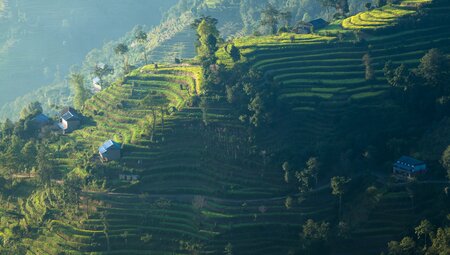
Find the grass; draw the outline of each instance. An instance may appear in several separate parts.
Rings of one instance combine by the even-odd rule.
[[[353,16],[347,18],[342,21],[342,26],[344,29],[355,30],[372,30],[379,29],[396,26],[398,24],[399,20],[408,16],[416,13],[418,11],[415,9],[404,8],[411,5],[416,6],[419,4],[429,3],[431,1],[425,0],[418,0],[416,1],[402,1],[399,5],[392,4],[364,12],[359,13]]]

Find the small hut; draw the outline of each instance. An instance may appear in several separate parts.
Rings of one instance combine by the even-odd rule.
[[[120,144],[115,142],[112,140],[108,140],[101,146],[99,148],[99,154],[103,162],[104,161],[112,161],[119,160],[121,157],[121,146]]]
[[[63,132],[63,134],[69,133],[77,129],[78,129],[81,124],[81,119],[79,115],[73,108],[69,107],[66,107],[60,114],[60,120],[58,125],[61,129]]]
[[[393,165],[393,173],[396,175],[400,176],[413,177],[426,172],[427,171],[427,167],[425,163],[425,162],[416,159],[408,156],[401,156]]]

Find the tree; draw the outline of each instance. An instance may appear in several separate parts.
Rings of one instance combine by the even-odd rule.
[[[76,73],[74,72],[70,74],[69,78],[69,82],[72,87],[74,92],[74,96],[73,103],[75,108],[78,109],[82,109],[85,102],[89,97],[89,93],[84,85],[84,76],[80,73]]]
[[[278,29],[278,17],[280,13],[280,11],[275,8],[272,4],[268,3],[264,9],[261,14],[261,19],[260,23],[262,26],[266,26],[270,29],[271,33],[272,34],[276,34]]]
[[[226,255],[233,255],[233,245],[232,247],[231,243],[229,243],[225,246],[224,253]]]
[[[370,54],[368,54],[368,53],[364,55],[362,61],[363,59],[363,63],[365,66],[365,79],[368,81],[373,80],[375,77],[375,73],[373,68],[372,61]]]
[[[127,45],[123,43],[118,43],[114,49],[114,52],[118,55],[122,56],[123,58],[124,68],[124,72],[127,73],[128,71],[128,58],[127,54],[129,50],[129,49]]]
[[[315,181],[316,186],[318,182],[318,177],[320,169],[320,163],[316,157],[310,157],[306,163],[306,167],[304,171],[308,171],[312,177]]]
[[[51,179],[54,174],[53,164],[51,158],[50,152],[48,148],[48,145],[42,144],[38,147],[37,156],[36,154],[37,170],[37,176],[39,180],[41,183],[46,185],[50,184]]]
[[[418,239],[424,238],[425,248],[427,245],[427,237],[430,236],[434,229],[433,225],[427,220],[425,219],[426,220],[422,220],[420,224],[415,228],[415,234],[417,235]]]
[[[142,241],[147,244],[150,243],[153,238],[153,236],[148,234],[148,233],[140,237],[141,241]]]
[[[36,156],[37,153],[36,146],[35,142],[32,140],[30,140],[24,145],[21,151],[22,156],[21,160],[22,158],[23,165],[25,169],[29,173],[31,169],[35,164]]]
[[[304,193],[308,192],[312,190],[312,184],[311,186],[312,178],[311,173],[308,171],[307,171],[304,170],[300,172],[296,172],[295,175],[298,181],[299,185],[299,187],[298,188],[300,193]]]
[[[287,210],[288,208],[288,210],[292,208],[293,200],[291,196],[288,196],[285,200],[285,206]]]
[[[410,237],[404,237],[400,242],[394,241],[390,241],[388,244],[388,255],[413,255],[414,253],[415,248],[415,244],[414,240]]]
[[[230,51],[229,52],[230,57],[232,58],[233,62],[236,62],[240,60],[241,58],[241,54],[239,49],[233,44],[231,47]]]
[[[443,153],[441,159],[441,163],[443,167],[447,170],[447,176],[449,180],[450,178],[450,144]]]
[[[327,244],[330,233],[330,224],[327,222],[316,222],[312,219],[308,219],[302,227],[302,231],[301,235],[304,244],[307,251],[314,251],[314,254],[326,254]]]
[[[24,107],[20,113],[20,119],[24,120],[25,119],[32,116],[35,116],[43,112],[43,109],[41,104],[40,103],[40,102],[35,101],[30,103],[25,107]]]
[[[142,100],[140,103],[141,106],[151,110],[152,114],[151,120],[151,124],[152,124],[150,132],[151,132],[150,137],[150,142],[153,142],[154,140],[154,135],[156,131],[157,111],[157,107],[158,103],[154,98],[152,94],[152,92],[149,92]]]
[[[114,72],[113,68],[106,64],[101,63],[96,65],[95,65],[93,73],[97,77],[102,81],[104,76],[109,75],[107,74],[111,74]]]
[[[435,236],[432,241],[432,245],[430,249],[432,251],[428,254],[439,255],[443,255],[450,254],[450,227],[445,227],[447,228],[439,228],[437,231]]]
[[[287,28],[289,27],[291,19],[292,19],[292,12],[286,11],[281,11],[283,12],[279,12],[281,13],[279,14],[281,18],[284,22],[284,27]]]
[[[215,53],[217,50],[217,44],[219,36],[219,32],[216,26],[217,26],[218,20],[214,18],[208,17],[201,17],[200,19],[196,19],[192,25],[196,30],[198,40],[196,44],[197,54],[198,58],[203,62],[204,66],[208,67],[216,62],[217,58],[216,59]]]
[[[376,0],[375,3],[378,8],[385,6],[387,2],[385,1],[387,0]]]
[[[126,246],[128,245],[128,241],[129,233],[128,231],[125,231],[121,234],[119,235],[124,239],[125,245]]]
[[[349,9],[349,5],[348,0],[320,0],[322,6],[330,8],[335,8],[338,12],[339,15],[342,16],[346,15],[350,10]]]
[[[419,65],[418,70],[419,75],[425,79],[427,85],[434,87],[438,87],[438,86],[442,87],[448,83],[449,79],[449,73],[450,67],[449,62],[445,55],[438,49],[431,49],[421,60]],[[446,89],[448,93],[448,88],[446,88]]]
[[[145,43],[147,42],[147,37],[148,39],[147,33],[139,29],[135,34],[135,39],[139,44],[143,46],[143,52],[145,64],[149,63],[148,62],[147,55],[145,47]]]
[[[336,176],[331,178],[331,182],[332,194],[336,196],[339,196],[339,215],[341,215],[342,205],[342,196],[343,196],[345,192],[345,188],[346,184],[350,181],[350,179],[340,176]]]

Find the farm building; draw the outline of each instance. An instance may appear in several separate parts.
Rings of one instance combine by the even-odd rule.
[[[99,77],[95,77],[95,79],[94,77],[92,81],[93,87],[93,92],[96,93],[101,91],[102,90],[101,79]]]
[[[314,30],[316,30],[326,27],[328,24],[328,22],[323,19],[319,18],[320,19],[316,19],[309,22]]]
[[[293,31],[294,33],[299,34],[307,34],[311,33],[312,29],[312,25],[311,24],[306,22],[300,21],[294,26]]]
[[[405,156],[401,156],[393,165],[393,172],[394,174],[403,176],[412,177],[419,174],[426,173],[427,169],[425,162],[416,159],[411,157]]]
[[[103,161],[110,161],[119,160],[121,157],[121,146],[120,144],[115,142],[112,140],[107,140],[103,145],[99,147],[99,152],[100,156]]]
[[[42,127],[50,124],[51,122],[50,118],[44,114],[41,113],[41,114],[36,115],[31,121],[39,127]]]
[[[322,19],[316,19],[309,22],[307,22],[301,21],[296,24],[293,29],[293,32],[299,34],[307,34],[311,33],[315,30],[317,30],[326,27],[328,24],[328,22]]]
[[[69,133],[75,130],[80,126],[81,122],[80,116],[79,116],[73,108],[69,107],[66,107],[60,114],[60,119],[59,126],[63,132],[65,135],[65,133]]]

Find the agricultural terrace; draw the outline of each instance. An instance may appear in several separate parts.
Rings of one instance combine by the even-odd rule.
[[[431,3],[431,0],[409,0],[405,1],[401,1],[399,4],[390,4],[382,7],[367,11],[359,13],[353,16],[347,18],[342,21],[342,26],[344,29],[357,30],[373,30],[386,28],[395,26],[404,18],[416,13],[421,6],[425,4]]]

